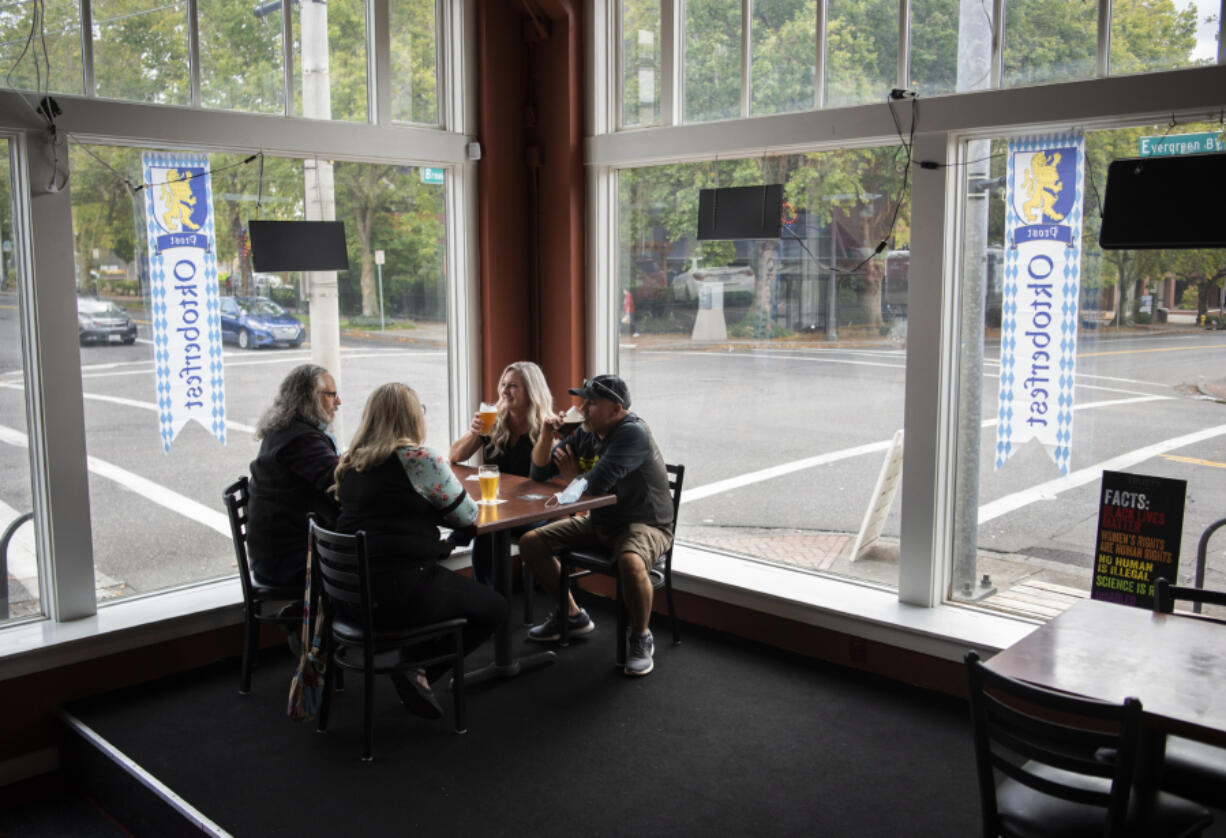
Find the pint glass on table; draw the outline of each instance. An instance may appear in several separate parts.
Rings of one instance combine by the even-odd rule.
[[[481,502],[487,504],[495,502],[498,498],[499,484],[499,468],[495,465],[482,465],[477,468],[481,495]]]

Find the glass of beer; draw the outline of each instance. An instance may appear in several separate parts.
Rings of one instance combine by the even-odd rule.
[[[481,495],[481,502],[485,504],[492,504],[498,499],[500,473],[497,465],[482,465],[477,468]]]
[[[479,406],[479,414],[482,425],[482,434],[487,436],[492,433],[497,416],[497,406],[483,402]]]

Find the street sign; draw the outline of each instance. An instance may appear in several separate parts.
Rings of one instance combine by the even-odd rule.
[[[443,168],[427,167],[420,167],[420,176],[422,184],[435,185],[444,185],[445,170]]]
[[[1214,132],[1197,133],[1151,137],[1140,137],[1139,142],[1139,156],[1171,156],[1209,153],[1226,151],[1226,146],[1220,133]]]
[[[385,262],[385,251],[380,249],[374,251],[374,257],[376,265],[383,265]]]

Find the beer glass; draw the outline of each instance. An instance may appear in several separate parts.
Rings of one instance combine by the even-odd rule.
[[[498,499],[499,485],[499,468],[495,465],[482,465],[477,468],[481,494],[481,502],[485,504],[493,503]]]
[[[497,416],[497,406],[482,402],[479,408],[479,414],[482,425],[482,434],[486,436],[492,433]]]

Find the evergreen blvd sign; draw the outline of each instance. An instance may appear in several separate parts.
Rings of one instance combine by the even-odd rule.
[[[1140,137],[1139,142],[1139,152],[1141,157],[1158,156],[1171,156],[1208,153],[1226,151],[1226,146],[1219,132],[1204,132],[1154,137]]]

